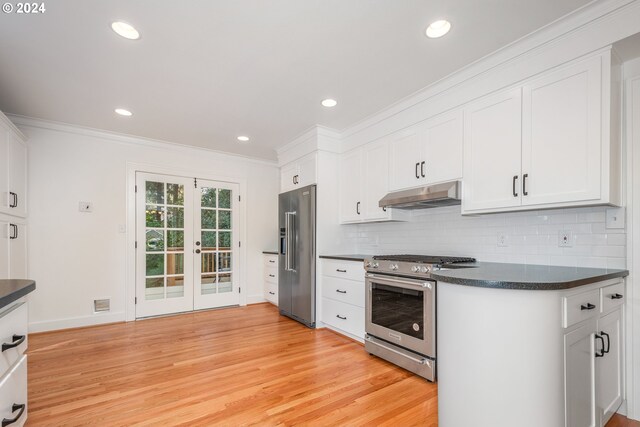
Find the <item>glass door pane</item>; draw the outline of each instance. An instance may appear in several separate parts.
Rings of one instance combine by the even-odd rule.
[[[191,201],[192,197],[188,180],[183,178],[146,174],[137,174],[137,233],[138,237],[137,256],[138,282],[142,292],[138,293],[138,302],[136,312],[137,317],[193,310],[192,284],[186,280],[193,276],[190,268],[185,271],[185,266],[192,266],[191,244],[193,231],[193,210]]]

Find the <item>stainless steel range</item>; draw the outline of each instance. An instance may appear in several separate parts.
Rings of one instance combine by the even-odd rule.
[[[419,375],[431,381],[436,381],[436,281],[431,279],[431,272],[445,268],[449,265],[457,263],[474,262],[473,258],[427,256],[420,255],[386,255],[365,259],[366,302],[365,339],[365,348],[369,353],[385,359]]]

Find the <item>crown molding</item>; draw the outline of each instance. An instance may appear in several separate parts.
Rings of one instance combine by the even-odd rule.
[[[9,119],[8,115],[3,114],[5,113],[0,112],[0,121],[1,121],[5,124],[14,132],[24,141],[27,139],[26,137],[20,129]]]
[[[173,151],[190,151],[198,153],[204,153],[227,157],[231,159],[239,160],[276,167],[278,166],[277,161],[247,156],[216,150],[177,143],[124,134],[86,127],[53,121],[12,114],[7,115],[14,124],[19,126],[37,128],[86,136],[98,138],[112,142],[137,145]]]

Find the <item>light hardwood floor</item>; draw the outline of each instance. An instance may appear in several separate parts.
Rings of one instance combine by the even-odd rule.
[[[327,330],[311,330],[278,314],[277,309],[267,303],[251,306],[34,335],[29,337],[29,426],[73,426],[186,425],[193,426],[262,424],[267,425],[406,425],[437,426],[437,386],[368,354],[361,345]]]
[[[31,335],[29,339],[29,417],[27,426],[140,426],[283,425],[334,425],[437,426],[437,386],[366,353],[361,345],[327,330],[311,330],[278,314],[277,309],[267,303],[247,307],[210,311],[125,323]],[[640,427],[639,423],[617,416],[606,427]]]

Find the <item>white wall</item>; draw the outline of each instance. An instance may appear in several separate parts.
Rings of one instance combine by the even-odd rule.
[[[37,289],[30,298],[30,322],[32,331],[37,331],[125,320],[125,286],[128,279],[127,264],[127,234],[119,233],[118,226],[127,223],[127,164],[133,162],[180,170],[233,178],[246,183],[241,206],[246,215],[246,233],[243,245],[246,250],[246,266],[262,266],[261,251],[275,249],[277,241],[277,201],[279,174],[275,164],[170,144],[148,143],[128,137],[119,139],[107,133],[86,132],[78,128],[58,126],[63,131],[21,124],[20,128],[28,136],[29,152],[29,277],[37,281]],[[246,268],[241,287],[246,290],[248,303],[261,301],[263,293],[261,268]],[[93,315],[92,299],[111,297],[111,315]],[[78,201],[93,202],[93,213],[79,213]],[[130,224],[126,233],[134,233],[134,227]]]
[[[486,262],[498,262],[626,269],[626,229],[606,229],[606,207],[595,207],[467,216],[461,216],[459,206],[414,211],[412,221],[401,223],[375,223],[343,226],[345,231],[355,243],[359,253],[418,253],[422,254],[470,256]],[[570,229],[573,237],[573,247],[558,247],[558,232]],[[497,246],[497,234],[506,234],[508,247]]]

